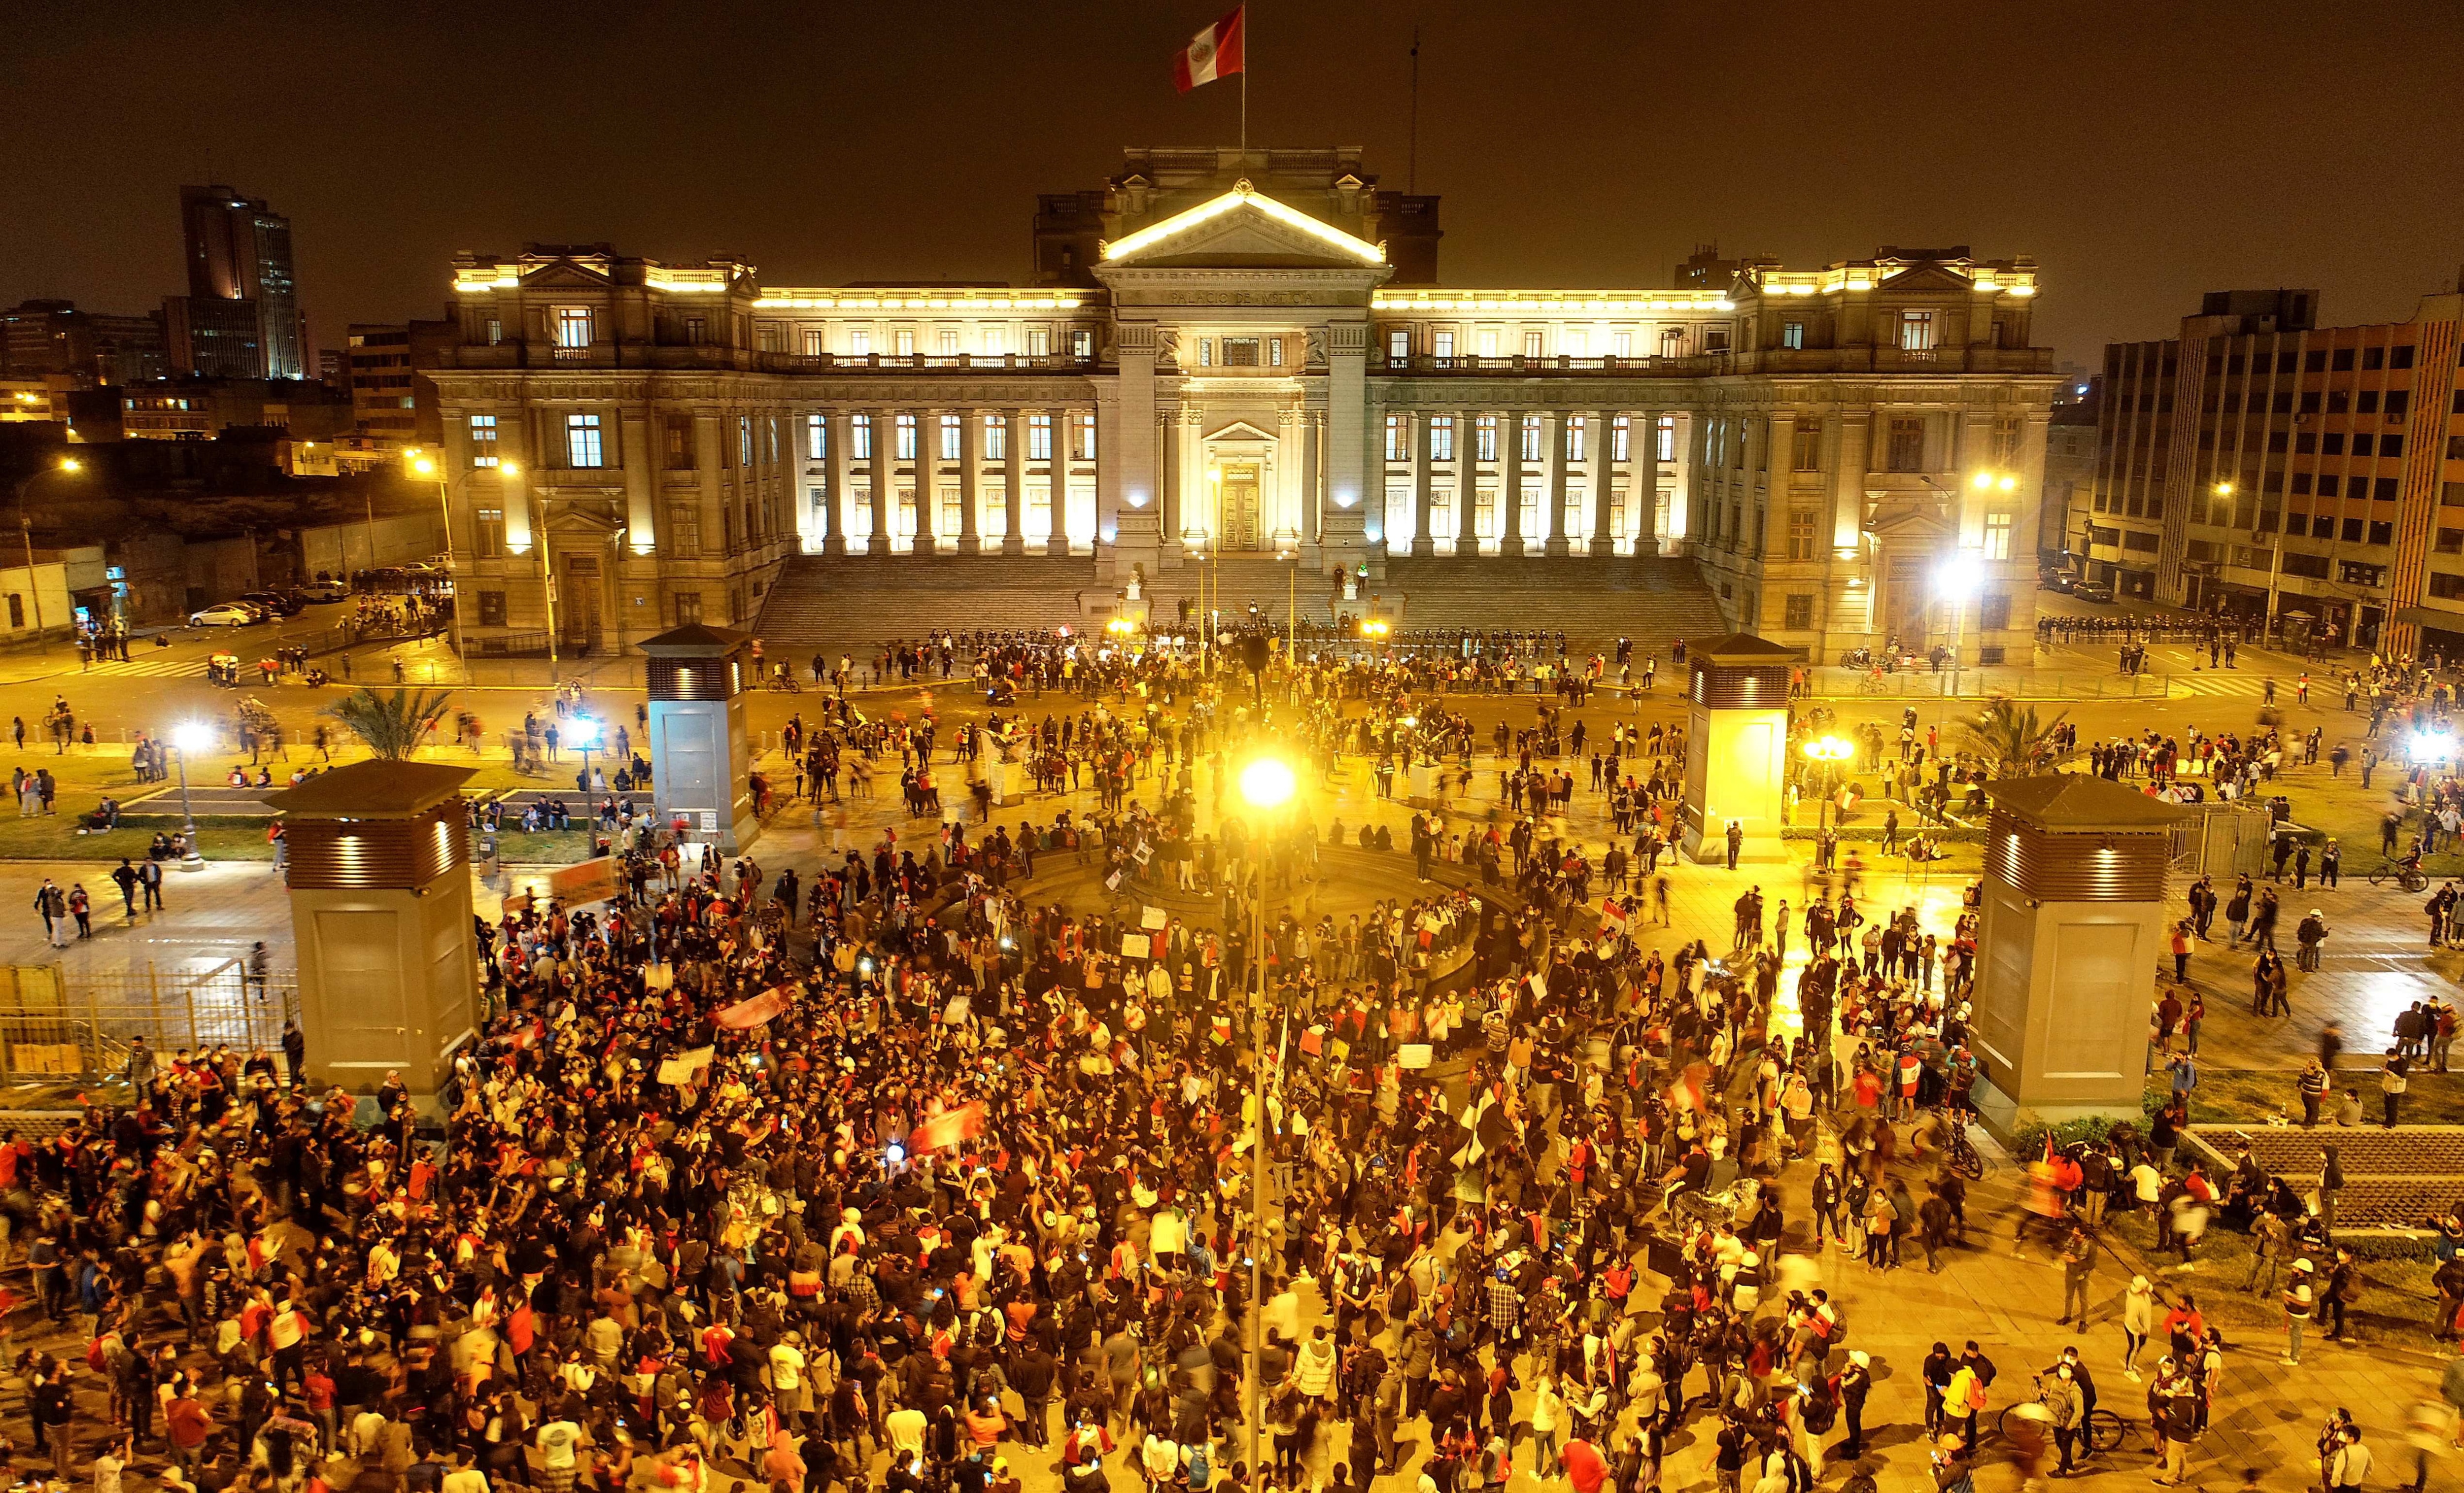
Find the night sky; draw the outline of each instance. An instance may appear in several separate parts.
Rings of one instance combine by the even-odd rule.
[[[1406,183],[1408,40],[1423,28],[1419,189],[1444,195],[1441,279],[1454,285],[1652,287],[1699,241],[1811,267],[1891,243],[2035,255],[2045,270],[2038,336],[2084,363],[2110,339],[2167,336],[2204,288],[2317,286],[2330,322],[2401,318],[2464,263],[2464,116],[2455,103],[2464,48],[2453,4],[1874,7],[1261,1],[1249,15],[1253,144],[1362,144],[1386,187]],[[290,214],[314,340],[338,346],[344,322],[438,315],[452,252],[601,239],[659,258],[746,255],[772,284],[913,278],[1023,279],[1034,192],[1097,186],[1128,144],[1232,143],[1238,82],[1176,95],[1170,59],[1221,0],[1047,4],[296,5],[29,0],[0,33],[0,96],[10,99],[0,297],[68,296],[94,310],[144,311],[182,288],[175,188],[212,176]]]

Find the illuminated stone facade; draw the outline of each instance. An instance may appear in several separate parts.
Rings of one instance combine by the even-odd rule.
[[[1090,581],[1177,566],[1191,548],[1297,553],[1313,572],[1416,558],[1692,556],[1722,600],[1727,625],[1820,652],[1883,639],[1948,641],[1955,619],[1935,600],[1934,569],[1956,550],[1970,552],[1982,600],[1961,620],[1968,649],[2020,647],[2033,624],[2033,567],[2053,360],[2030,340],[2033,262],[1890,250],[1807,273],[1749,260],[1686,289],[1548,291],[1443,288],[1437,283],[1437,200],[1380,191],[1353,150],[1252,151],[1136,149],[1105,187],[1040,198],[1029,286],[922,285],[781,288],[737,261],[667,265],[588,246],[457,259],[452,274],[458,341],[432,359],[451,463],[448,489],[468,633],[485,648],[546,628],[540,547],[553,562],[558,632],[606,650],[680,624],[748,625],[781,568],[803,556],[1083,556]]]

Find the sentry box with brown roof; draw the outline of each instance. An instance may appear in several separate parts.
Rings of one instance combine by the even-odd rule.
[[[393,1069],[423,1098],[438,1091],[456,1048],[475,1036],[478,990],[466,812],[460,790],[474,769],[411,761],[366,760],[324,772],[293,788],[268,794],[265,800],[283,816],[305,1035],[315,1081],[372,1092]]]
[[[1742,631],[1688,645],[1689,726],[1683,796],[1681,808],[1682,842],[1687,856],[1699,863],[1726,864],[1728,831],[1732,823],[1742,830],[1740,863],[1776,863],[1787,859],[1781,838],[1786,764],[1788,692],[1792,670],[1800,657],[1797,650]]]
[[[1997,1131],[2032,1117],[2054,1121],[2091,1115],[2135,1117],[2141,1110],[2151,1001],[2168,947],[2166,887],[2174,825],[2191,817],[2186,810],[2116,782],[2087,775],[2056,774],[1996,781],[1986,788],[1992,808],[1986,850],[1972,1043],[1985,1078],[1977,1091],[1981,1109]]]
[[[741,703],[746,691],[758,687],[748,656],[751,638],[742,633],[693,624],[673,628],[637,645],[648,657],[649,731],[651,753],[654,806],[661,825],[676,829],[688,845],[716,844],[722,853],[737,854],[749,847],[759,832],[749,783],[751,755]]]

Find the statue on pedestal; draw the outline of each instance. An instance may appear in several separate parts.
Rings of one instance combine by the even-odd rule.
[[[1133,563],[1132,574],[1126,584],[1125,597],[1127,601],[1135,602],[1141,600],[1144,578],[1142,562]]]

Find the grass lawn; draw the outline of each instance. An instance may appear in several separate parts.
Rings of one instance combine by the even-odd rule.
[[[177,829],[178,819],[150,819],[114,830],[78,834],[72,816],[62,814],[40,818],[0,817],[0,859],[76,861],[93,861],[109,867],[124,856],[136,861],[143,859],[157,829]],[[199,823],[200,851],[210,861],[269,861],[273,857],[261,823]]]
[[[2222,1227],[2210,1228],[2195,1248],[2190,1272],[2179,1271],[2177,1251],[2153,1256],[2154,1223],[2135,1213],[2108,1213],[2106,1227],[2127,1241],[2154,1267],[2149,1275],[2167,1294],[2191,1293],[2208,1322],[2225,1329],[2228,1341],[2250,1350],[2266,1342],[2281,1343],[2283,1316],[2277,1295],[2258,1296],[2241,1288],[2250,1276],[2251,1257],[2247,1236]],[[2436,1264],[2424,1248],[2419,1258],[2373,1259],[2356,1250],[2364,1284],[2362,1298],[2348,1310],[2348,1328],[2365,1342],[2387,1342],[2433,1353],[2442,1350],[2432,1338],[2437,1293],[2431,1280]]]
[[[2202,1068],[2191,1095],[2191,1117],[2194,1123],[2265,1125],[2270,1116],[2280,1111],[2298,1125],[2301,1111],[2296,1087],[2297,1072]],[[2464,1125],[2464,1074],[2416,1072],[2410,1080],[2400,1118],[2408,1124]],[[2380,1109],[2375,1069],[2339,1068],[2330,1095],[2354,1087],[2363,1099],[2365,1116],[2376,1118]],[[2169,1091],[2161,1069],[2149,1082],[2148,1093],[2159,1100]]]
[[[544,865],[576,863],[592,857],[592,835],[586,830],[546,831],[527,833],[509,829],[499,835],[498,861],[507,865]]]

